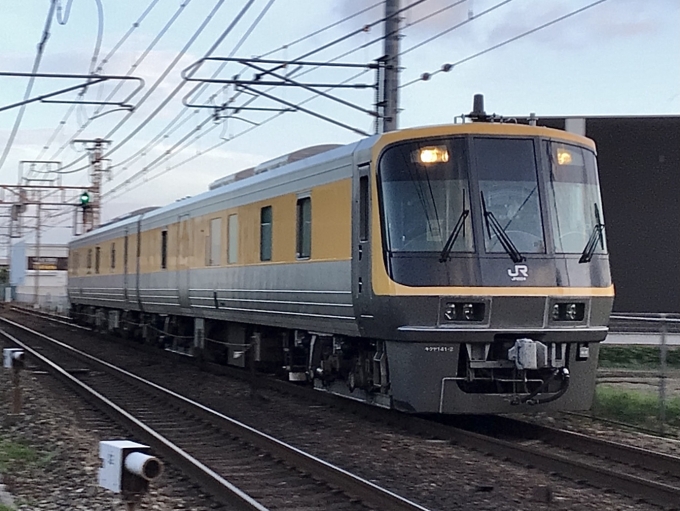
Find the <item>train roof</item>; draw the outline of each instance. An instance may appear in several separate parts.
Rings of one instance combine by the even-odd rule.
[[[159,220],[171,213],[177,214],[183,209],[189,209],[199,203],[203,206],[216,202],[220,197],[232,195],[239,190],[257,186],[273,178],[298,171],[308,167],[351,157],[355,151],[373,149],[378,150],[394,142],[402,139],[449,135],[458,133],[499,134],[512,132],[519,135],[535,135],[572,141],[594,147],[593,141],[585,137],[557,129],[511,123],[498,123],[477,122],[410,128],[376,135],[342,146],[331,144],[309,147],[265,162],[255,167],[239,172],[242,178],[230,180],[230,176],[213,182],[210,190],[190,197],[181,198],[170,204],[157,208],[142,208],[148,211],[138,210],[114,220],[88,233],[71,240],[70,244],[79,244],[79,240],[105,238],[110,231],[126,225],[132,225],[140,219]],[[256,174],[255,169],[260,169]]]
[[[162,207],[143,208],[117,218],[105,224],[90,232],[72,239],[69,244],[78,244],[82,240],[102,237],[106,238],[107,233],[121,227],[134,224],[142,217],[151,220],[190,207],[211,199],[218,199],[222,196],[227,195],[244,188],[255,186],[277,176],[283,175],[326,162],[350,157],[359,146],[372,145],[378,135],[345,145],[329,144],[302,149],[259,165],[260,171],[256,174],[248,175],[243,178],[220,184],[206,191],[193,196],[178,199],[174,202]],[[277,162],[284,161],[283,165]],[[293,161],[285,163],[289,159]]]

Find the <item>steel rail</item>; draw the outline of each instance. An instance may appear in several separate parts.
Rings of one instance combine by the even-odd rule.
[[[569,449],[582,453],[596,455],[622,464],[633,465],[654,472],[667,474],[680,479],[680,457],[675,456],[613,441],[590,436],[580,433],[542,425],[514,418],[498,416],[494,418],[494,429],[500,432],[509,432],[527,439],[537,439],[558,447]]]
[[[190,407],[191,413],[221,428],[276,457],[292,464],[301,471],[310,473],[377,508],[393,511],[429,511],[425,508],[377,485],[257,430],[249,426],[183,396],[83,352],[55,339],[1,316],[0,321],[46,340],[73,354],[82,359],[137,385],[142,385],[167,399],[172,399],[183,407]],[[163,446],[169,442],[133,417],[129,416],[125,418],[127,424],[144,436],[145,440],[153,445],[159,443]],[[26,347],[31,354],[46,362],[49,367],[57,367],[35,351]],[[115,407],[112,411],[117,415],[124,411],[107,400],[107,408]],[[68,376],[69,381],[75,381],[80,386],[91,389],[61,370],[59,374]],[[179,459],[189,458],[201,465],[202,469],[211,470],[184,453]],[[177,459],[178,453],[171,452],[169,458]],[[237,503],[241,504],[242,496],[238,495]],[[97,399],[107,399],[97,393]],[[0,330],[5,335],[9,337],[8,333]],[[13,337],[14,342],[21,343]]]
[[[361,416],[386,423],[397,423],[417,433],[450,441],[458,445],[480,451],[499,458],[507,458],[517,463],[560,474],[569,479],[586,481],[593,486],[614,490],[618,493],[665,507],[676,507],[680,501],[680,488],[640,477],[592,465],[531,446],[526,446],[422,418],[399,414],[355,401],[338,399],[333,395],[291,385],[281,381],[264,378],[258,384],[281,392],[314,400],[321,403],[346,408]],[[623,446],[627,448],[611,454],[619,462],[646,466],[655,465],[655,471],[664,471],[676,476],[680,460],[671,456],[644,450],[630,446]],[[588,448],[594,450],[605,441],[573,433],[570,441],[575,442],[579,439],[588,443]],[[251,377],[235,369],[218,366],[217,371],[245,380]]]
[[[4,330],[0,329],[0,334],[4,336],[23,349],[60,380],[72,388],[85,399],[118,422],[123,424],[142,440],[150,444],[165,458],[170,460],[196,481],[217,499],[226,504],[231,505],[240,511],[270,511],[241,490],[203,464],[111,401],[87,385],[78,380],[61,367]],[[26,328],[4,318],[0,318],[18,328]],[[38,332],[31,332],[35,335],[48,338]]]

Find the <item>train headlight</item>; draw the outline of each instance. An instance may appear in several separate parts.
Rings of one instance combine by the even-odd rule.
[[[442,308],[442,315],[444,320],[449,321],[463,322],[472,321],[483,321],[485,317],[485,311],[486,307],[485,303],[465,302],[446,302]]]
[[[577,319],[577,304],[573,303],[570,303],[566,305],[565,312],[567,319],[572,320],[572,321]]]
[[[419,163],[426,164],[445,162],[449,162],[449,154],[446,146],[431,146],[419,149],[414,155],[414,160]]]
[[[551,310],[551,317],[553,321],[583,321],[585,316],[585,303],[579,302],[568,302],[566,303],[554,303]]]
[[[552,319],[556,321],[559,321],[560,319],[560,305],[558,304],[554,304],[552,310]]]

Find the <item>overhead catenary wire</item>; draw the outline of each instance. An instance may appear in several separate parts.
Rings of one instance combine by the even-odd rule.
[[[187,109],[183,109],[176,115],[174,119],[167,124],[154,138],[143,147],[117,165],[115,167],[121,167],[144,156],[150,148],[154,147],[173,132],[187,120],[180,122],[177,127],[173,128],[188,111]],[[268,2],[248,28],[232,50],[229,55],[232,56],[239,50],[259,24],[276,0],[269,0]],[[200,88],[199,95],[207,88],[207,84],[197,86],[188,94],[193,94],[193,92]],[[213,78],[224,68],[224,63],[213,74]]]
[[[99,73],[131,35],[135,30],[139,29],[144,20],[160,0],[152,0],[140,17],[134,22],[128,30],[113,47],[109,52],[99,63],[94,73]],[[53,133],[43,147],[40,153],[35,159],[42,160],[45,153],[64,128],[77,105],[74,103],[68,108],[66,113],[55,129]],[[68,142],[60,147],[49,159],[54,161],[63,150],[69,146],[72,139],[77,138],[92,120],[92,115],[86,122],[87,124],[82,126],[77,130],[76,134],[71,137]],[[101,110],[101,108],[97,108],[94,115],[97,115]],[[180,11],[184,6],[184,4],[189,4],[190,0],[181,5]],[[112,94],[105,100],[106,101],[112,98]],[[125,76],[129,76],[130,72]]]
[[[513,1],[514,0],[504,0],[496,4],[474,16],[460,22],[414,45],[399,53],[400,56],[405,55],[457,29],[468,23],[493,11]]]
[[[181,151],[174,151],[179,144],[177,144],[163,155],[158,158],[139,172],[124,182],[103,194],[103,198],[109,198],[133,182],[133,177],[137,179],[144,177],[146,181],[150,181],[172,170],[192,161],[200,156],[252,131],[260,126],[272,121],[286,112],[278,112],[260,123],[256,126],[252,126],[242,131],[228,139],[224,139],[203,151],[199,154],[194,155],[171,167],[169,167],[149,178],[145,177],[148,172],[167,162],[165,158],[170,156],[170,154],[179,154]],[[341,84],[352,81],[371,71],[366,69],[344,80]],[[301,106],[319,98],[319,96],[314,95],[298,103],[297,106]],[[211,131],[216,129],[217,125],[213,126],[196,137],[201,138]],[[191,140],[185,145],[189,145],[195,141]],[[326,91],[330,91],[334,87],[329,87]],[[185,137],[181,142],[185,141],[190,137]],[[194,132],[199,131],[199,129],[195,129]],[[124,192],[117,194],[121,196]]]
[[[51,0],[51,2],[44,28],[38,47],[32,70],[32,74],[37,73],[39,67],[42,59],[47,41],[50,35],[50,28],[58,0]],[[8,156],[21,123],[25,109],[25,105],[22,105],[19,110],[13,128],[7,141],[0,160],[0,170],[1,170]],[[35,77],[30,77],[24,95],[24,101],[29,99],[35,79]]]
[[[371,23],[365,26],[306,53],[290,61],[289,64],[293,64],[297,61],[301,60],[342,42],[360,33],[364,32],[365,28],[374,26],[385,21],[387,18],[383,17],[377,21]],[[106,154],[107,158],[112,153],[118,150],[146,125],[160,110],[184,86],[186,82],[182,81],[178,86],[166,99],[161,106],[154,111],[145,121],[122,141],[113,146]],[[415,0],[413,3],[397,11],[394,15],[398,15],[429,0]],[[62,170],[71,167],[81,160],[82,162],[82,157],[64,166],[63,165]],[[105,138],[111,138],[113,132],[117,131],[118,125],[114,130],[106,135]],[[74,172],[86,169],[88,167],[83,167],[71,172]],[[250,0],[245,6],[249,6],[253,0]],[[204,58],[212,53],[210,51]]]
[[[182,110],[171,122],[148,143],[142,148],[116,165],[117,169],[122,167],[125,171],[130,164],[145,156],[152,149],[162,142],[162,140],[167,138],[172,131],[176,131],[186,120],[173,129],[172,128],[189,110]],[[370,6],[338,21],[332,23],[324,27],[283,46],[260,55],[258,58],[266,57],[284,48],[288,48],[352,19],[382,4],[382,2],[378,2]],[[233,56],[244,39],[244,37],[229,55]],[[212,101],[220,92],[219,90],[207,100]],[[203,91],[208,85],[198,85],[192,90],[195,90],[201,86]],[[194,127],[188,134],[193,134],[196,130]],[[250,33],[255,24],[254,23],[249,30]],[[202,137],[207,133],[204,131],[201,135]],[[217,72],[213,74],[213,78],[216,76]],[[224,67],[221,65],[218,71]]]
[[[423,73],[420,78],[412,80],[400,86],[400,88],[408,87],[422,81],[427,81],[432,77],[443,72],[448,72],[455,67],[486,54],[520,39],[581,13],[607,1],[608,0],[597,0],[581,8],[577,9],[543,24],[521,33],[497,44],[491,46],[453,63],[445,63],[437,70],[430,73]]]
[[[95,73],[95,68],[102,45],[104,29],[104,17],[103,6],[101,0],[95,0],[97,8],[98,22],[98,26],[97,35],[90,65],[89,74],[92,75]],[[78,104],[73,104],[68,110],[66,115],[61,122],[46,145],[44,146],[36,160],[41,160],[46,150],[65,124],[73,111],[77,108]],[[78,92],[78,98],[81,99],[87,94],[87,87],[85,87]],[[71,2],[69,2],[64,20],[64,25],[69,16],[71,7]],[[39,172],[36,171],[29,171],[28,178],[33,176]],[[61,7],[59,4],[57,11],[57,18],[59,18],[59,8]],[[53,157],[52,161],[57,157]]]
[[[183,142],[193,135],[198,138],[202,138],[212,131],[212,128],[207,130],[202,130],[208,118],[198,126],[194,128],[181,140],[179,144],[174,145],[170,150],[164,151],[161,156],[129,178],[104,195],[106,197],[111,193],[118,190],[122,186],[126,186],[143,177],[156,166],[167,162],[169,158],[175,157],[179,155],[183,149],[178,147]],[[414,26],[434,16],[468,1],[469,0],[458,0],[410,23],[409,27]],[[382,41],[383,37],[381,36],[329,60],[330,64],[363,48]],[[164,173],[198,157],[207,153],[213,149],[222,146],[226,141],[221,141],[216,144],[200,152],[200,154],[194,155],[187,160],[178,165],[168,168]],[[233,138],[251,131],[259,126],[267,124],[286,112],[280,112],[270,117],[254,126],[250,127]],[[139,154],[140,150],[135,156],[135,160],[140,158],[150,150],[149,143],[144,149],[143,154]],[[312,71],[317,68],[312,68],[301,73],[296,76],[301,76]],[[310,99],[314,99],[315,95],[299,104],[304,104]],[[131,163],[130,158],[121,164],[127,164]],[[163,137],[159,135],[156,138],[157,143]],[[479,14],[478,18],[487,13],[486,12]],[[364,75],[363,72],[356,76]],[[248,104],[252,103],[252,100],[246,103]],[[298,41],[305,39],[301,37]],[[413,6],[417,4],[412,4],[409,8]],[[198,131],[200,135],[195,135]],[[337,25],[337,22],[331,25]],[[266,90],[274,89],[272,87]],[[347,81],[341,82],[346,84]],[[262,56],[270,54],[270,52]]]
[[[151,165],[160,164],[169,157],[178,153],[175,149],[202,128],[212,117],[211,115],[210,117],[201,122],[201,124],[194,128],[177,143],[168,150],[164,151],[162,155],[154,160],[151,164],[147,165],[135,174],[128,178],[122,183],[116,186],[111,190],[103,195],[104,197],[108,196],[115,191],[119,189],[123,186],[127,186],[132,182],[145,176],[148,172]],[[292,60],[289,62],[293,63],[311,55],[341,41],[348,39],[349,34],[337,39],[300,57]],[[366,46],[382,40],[382,37],[377,39],[366,44],[364,44],[329,61],[330,62],[337,60]],[[383,17],[378,20],[350,33],[352,35],[364,32],[366,27],[369,27],[385,21],[386,17]],[[428,0],[419,0],[399,10],[397,14],[401,13],[418,5]],[[222,141],[214,146],[201,152],[202,155],[217,147],[223,145],[224,141]],[[258,125],[262,125],[271,121],[278,117],[282,112],[269,118]],[[439,10],[440,12],[460,4],[460,0],[451,5]],[[432,16],[426,16],[410,24],[414,25]],[[146,149],[142,155],[139,150],[135,156],[137,159],[147,153]],[[247,132],[251,131],[258,126],[254,126],[245,131]],[[159,141],[164,137],[160,136],[156,136],[156,141]],[[198,137],[199,138],[208,133],[203,131]],[[298,77],[311,71],[311,70],[300,73]],[[246,104],[250,104],[253,100],[246,102]],[[304,101],[298,105],[306,103],[308,101]],[[129,160],[123,163],[128,163],[131,161]],[[316,96],[312,96],[309,100]],[[359,74],[365,74],[363,72]],[[208,130],[209,132],[213,130]]]
[[[218,0],[213,8],[185,45],[161,74],[157,80],[137,103],[137,108],[147,100],[151,96],[181,59],[186,53],[224,4],[225,0]],[[183,81],[173,90],[149,116],[130,133],[115,147],[110,150],[105,157],[119,148],[125,143],[131,139],[155,117],[179,91],[185,82]],[[137,110],[129,113],[112,129],[102,138],[110,139],[132,116]],[[74,173],[89,168],[87,166],[67,172],[64,169],[71,167],[83,159],[85,157],[81,157],[76,160],[62,167],[61,173]],[[237,17],[239,19],[255,0],[248,0],[245,7],[241,11]],[[229,27],[218,41],[220,41],[230,30]],[[234,22],[228,26],[233,28]]]

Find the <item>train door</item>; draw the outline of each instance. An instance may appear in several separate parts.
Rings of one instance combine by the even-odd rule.
[[[129,305],[129,298],[128,291],[130,283],[129,281],[128,260],[129,241],[128,236],[128,229],[125,229],[124,239],[123,246],[123,297],[125,305]]]
[[[354,180],[353,193],[353,216],[354,220],[352,230],[353,244],[352,268],[353,278],[353,295],[356,314],[361,328],[365,321],[371,319],[371,300],[372,292],[370,278],[371,253],[370,240],[370,196],[370,163],[358,165],[357,179]]]
[[[140,292],[141,282],[141,265],[142,243],[142,235],[141,226],[143,215],[142,213],[137,222],[137,227],[135,267],[135,289],[136,299],[140,311],[143,312],[144,310],[142,299]]]
[[[179,233],[177,247],[178,275],[178,295],[180,307],[188,309],[191,305],[189,296],[190,294],[190,272],[193,241],[192,233],[190,224],[191,220],[189,214],[184,214],[179,216]]]

